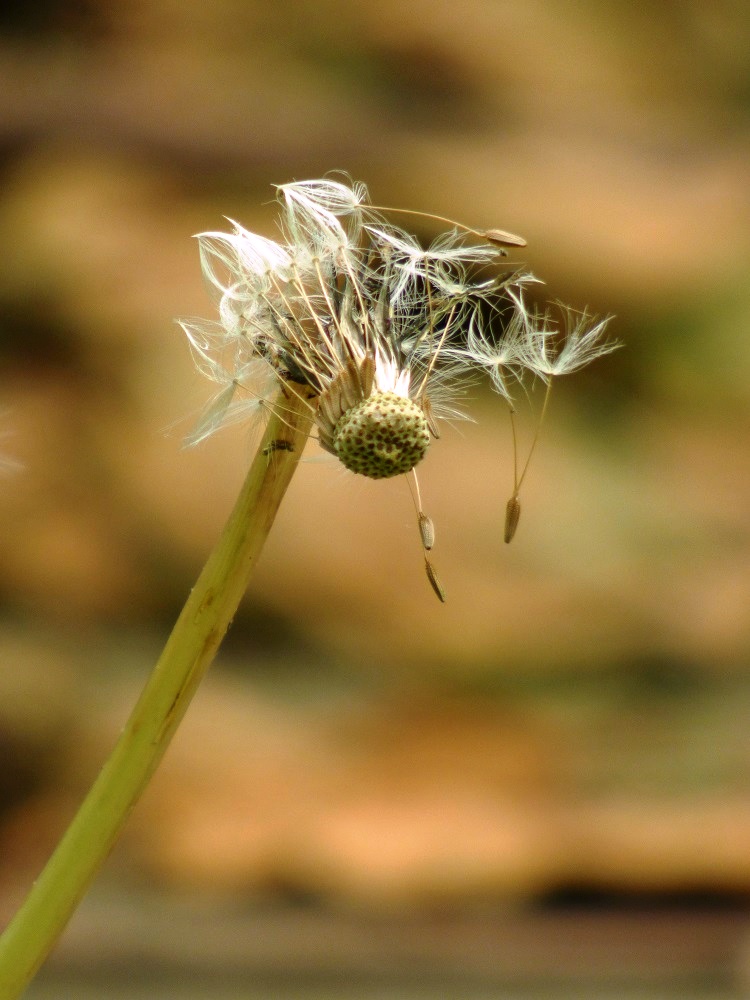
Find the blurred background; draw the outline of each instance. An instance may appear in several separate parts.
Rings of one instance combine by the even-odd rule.
[[[212,315],[192,235],[237,221],[274,238],[273,185],[344,169],[368,184],[373,199],[524,234],[529,248],[511,255],[546,280],[548,296],[615,317],[611,329],[624,348],[558,385],[525,488],[523,518],[512,546],[501,541],[513,464],[507,412],[485,385],[474,387],[470,422],[446,431],[419,469],[424,505],[438,526],[434,559],[449,598],[440,606],[426,582],[406,483],[354,478],[311,443],[226,645],[121,842],[29,996],[223,998],[744,997],[750,982],[750,336],[750,26],[741,0],[634,5],[626,2],[312,2],[52,0],[11,2],[0,16],[0,452],[24,468],[0,477],[0,916],[14,912],[108,753],[233,502],[255,447],[248,428],[228,429],[193,451],[180,446],[212,388],[196,374],[175,316]]]

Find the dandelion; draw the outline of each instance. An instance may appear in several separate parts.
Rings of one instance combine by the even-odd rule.
[[[321,179],[279,186],[281,240],[277,243],[234,224],[231,233],[210,232],[199,236],[200,258],[207,284],[217,300],[219,321],[181,320],[199,370],[219,387],[187,443],[196,444],[223,426],[276,406],[283,415],[284,401],[304,387],[320,445],[352,472],[377,480],[412,473],[425,456],[444,419],[465,416],[456,402],[467,380],[484,371],[513,413],[513,394],[529,378],[539,377],[549,385],[553,377],[579,368],[613,348],[602,340],[604,321],[590,325],[585,314],[569,327],[561,345],[547,317],[527,310],[523,290],[538,280],[531,273],[501,267],[508,246],[525,246],[523,239],[499,229],[477,230],[446,220],[452,227],[424,248],[411,234],[388,220],[391,214],[421,214],[372,206],[365,185]],[[529,461],[520,475],[516,457],[513,494],[505,540],[513,536],[520,512],[518,493]],[[418,505],[420,527],[425,516]]]
[[[498,281],[470,277],[478,266],[494,264],[505,252],[491,243],[479,246],[462,239],[456,230],[439,238],[426,250],[409,234],[387,223],[366,201],[366,188],[321,180],[280,186],[284,243],[274,243],[235,224],[232,234],[208,233],[199,237],[200,257],[208,285],[217,295],[220,321],[181,320],[201,372],[220,386],[188,442],[193,444],[226,425],[302,383],[313,392],[318,441],[351,471],[377,479],[408,473],[423,459],[441,417],[457,415],[449,403],[447,371],[461,368],[462,360],[454,347],[458,334],[499,288]]]
[[[480,369],[478,338],[484,312],[497,312],[531,277],[520,272],[498,271],[507,244],[523,244],[522,240],[498,229],[482,233],[456,225],[425,247],[368,202],[366,187],[327,179],[280,185],[282,241],[276,243],[234,224],[231,233],[210,232],[199,236],[200,259],[207,284],[217,301],[219,321],[181,320],[200,372],[219,386],[187,443],[196,444],[223,426],[274,406],[282,413],[289,396],[305,389],[321,447],[354,473],[378,480],[413,472],[439,434],[440,420],[463,416],[455,402],[461,384]],[[427,573],[434,590],[443,598],[433,573]],[[421,538],[426,517],[418,505]],[[517,361],[506,357],[503,362],[511,372]]]

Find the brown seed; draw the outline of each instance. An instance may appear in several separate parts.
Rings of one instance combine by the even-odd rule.
[[[520,501],[517,495],[513,495],[506,504],[506,511],[504,537],[505,543],[510,543],[514,536],[518,525],[521,509]]]
[[[435,570],[431,563],[427,560],[425,560],[425,567],[428,579],[436,595],[441,602],[445,604],[446,597],[445,592],[438,578]]]
[[[428,551],[432,549],[435,539],[435,532],[434,525],[431,518],[427,515],[420,511],[418,515],[419,525],[423,548]]]
[[[506,246],[525,247],[527,244],[526,240],[519,236],[509,232],[498,229],[491,229],[483,232],[482,236],[490,242],[499,246]]]

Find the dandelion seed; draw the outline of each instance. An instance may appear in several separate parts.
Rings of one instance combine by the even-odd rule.
[[[520,501],[517,495],[513,495],[507,502],[504,535],[504,543],[510,543],[515,535],[519,520],[521,511]]]
[[[421,511],[418,512],[418,520],[422,544],[425,551],[429,551],[433,548],[435,539],[435,531],[432,519]]]
[[[484,230],[482,234],[489,242],[500,246],[517,247],[524,247],[527,245],[526,240],[521,237],[503,230],[497,229]]]
[[[427,577],[432,588],[441,603],[445,603],[446,599],[446,595],[444,589],[441,584],[433,565],[429,560],[425,559],[425,566]]]
[[[561,322],[557,322],[549,310],[540,313],[528,308],[524,298],[524,287],[538,279],[526,274],[508,288],[508,295],[516,308],[501,337],[496,339],[481,323],[470,323],[467,333],[467,346],[474,360],[488,371],[494,387],[506,400],[510,408],[514,462],[513,493],[506,508],[505,541],[509,542],[514,537],[520,515],[519,493],[529,468],[548,409],[553,378],[579,370],[592,361],[611,352],[619,346],[616,342],[603,340],[603,335],[609,320],[593,318],[585,311],[578,313],[566,306],[560,306]],[[544,399],[524,465],[519,474],[518,466],[518,447],[513,402],[513,389],[530,374],[547,383]]]
[[[199,371],[219,387],[187,443],[197,444],[224,426],[276,407],[281,393],[295,391],[309,402],[321,447],[354,473],[378,480],[413,472],[440,434],[441,421],[465,418],[457,403],[468,380],[484,370],[512,411],[514,391],[531,377],[545,381],[578,368],[613,349],[600,338],[605,323],[564,312],[565,330],[562,335],[547,314],[536,314],[525,305],[524,288],[538,280],[528,272],[499,270],[508,248],[525,246],[524,239],[498,228],[478,230],[439,216],[371,205],[365,185],[325,178],[279,185],[281,241],[252,234],[235,222],[230,233],[208,232],[198,237],[201,265],[209,290],[218,302],[218,321],[181,320]],[[451,227],[424,248],[414,236],[390,221],[391,213],[427,217]],[[520,511],[519,491],[529,459],[519,476],[516,462],[512,508],[506,512],[506,536],[514,533]],[[415,502],[424,552],[431,550],[435,532],[417,497]],[[445,595],[430,562],[426,561],[428,579],[442,601]]]
[[[601,319],[590,315],[586,310],[578,312],[565,305],[557,304],[562,318],[557,324],[549,311],[539,316],[532,316],[532,321],[536,321],[538,328],[529,339],[529,354],[526,362],[529,369],[545,380],[576,372],[593,361],[620,347],[617,341],[604,341],[603,335],[610,318]]]

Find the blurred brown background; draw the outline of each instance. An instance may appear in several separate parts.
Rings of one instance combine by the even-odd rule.
[[[83,995],[86,975],[132,978],[134,967],[206,978],[205,997],[249,996],[258,975],[293,974],[298,985],[329,974],[330,983],[405,976],[423,984],[472,981],[477,998],[483,985],[566,977],[577,983],[636,980],[740,990],[750,934],[750,672],[750,282],[750,32],[744,3],[444,2],[66,2],[14,3],[0,16],[0,449],[24,467],[0,481],[0,911],[11,915],[107,754],[230,507],[254,448],[247,428],[230,429],[190,452],[180,442],[211,389],[195,372],[174,316],[211,315],[192,235],[232,219],[274,237],[273,185],[342,168],[369,185],[373,199],[523,233],[529,245],[522,258],[546,283],[549,296],[616,316],[611,330],[625,348],[559,385],[525,490],[523,519],[513,546],[502,545],[502,522],[513,469],[507,413],[482,385],[469,408],[478,421],[445,432],[420,471],[424,505],[437,524],[435,560],[449,597],[441,607],[426,583],[406,484],[353,478],[311,444],[222,654],[96,889],[81,910],[34,996]],[[55,992],[53,974],[83,976],[75,990]]]

